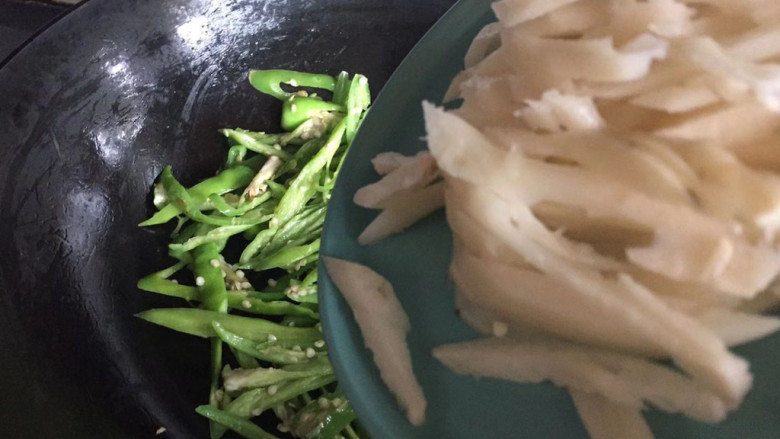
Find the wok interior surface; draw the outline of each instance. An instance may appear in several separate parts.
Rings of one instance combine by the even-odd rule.
[[[0,371],[0,421],[5,437],[152,437],[159,426],[166,427],[165,438],[205,437],[207,424],[193,410],[208,394],[208,343],[139,321],[132,314],[154,307],[182,306],[181,302],[136,290],[137,279],[169,263],[165,248],[171,228],[142,229],[135,226],[152,212],[150,187],[167,163],[184,183],[191,184],[216,172],[225,155],[224,141],[216,131],[224,126],[259,130],[278,129],[278,102],[253,90],[245,78],[252,68],[283,68],[335,74],[342,70],[366,74],[375,95],[412,46],[454,1],[450,0],[331,0],[305,1],[244,0],[214,1],[205,0],[129,1],[91,0],[51,26],[0,68],[0,357],[5,361]]]

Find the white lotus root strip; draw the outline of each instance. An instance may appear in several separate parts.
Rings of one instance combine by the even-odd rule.
[[[608,400],[636,409],[641,409],[647,403],[670,413],[682,413],[700,421],[712,423],[721,421],[730,409],[719,396],[687,377],[667,367],[636,357],[554,341],[521,342],[505,339],[482,339],[435,347],[433,351],[433,356],[457,373],[485,377],[497,378],[524,383],[536,383],[548,380],[557,385],[583,392],[593,393],[603,396]]]
[[[502,1],[493,3],[492,7],[503,26],[511,26],[537,18],[568,4],[574,3],[579,0],[504,0]]]
[[[518,110],[519,117],[533,130],[551,132],[587,130],[595,130],[603,127],[604,123],[591,98],[587,97],[568,95],[562,94],[556,90],[549,90],[543,94],[540,101],[527,100],[525,108]]]
[[[640,106],[665,111],[671,113],[680,113],[694,110],[719,102],[719,97],[711,90],[707,87],[702,85],[693,85],[689,86],[671,86],[641,94],[635,98],[631,99],[630,103]]]
[[[780,318],[768,316],[759,315],[719,308],[704,312],[697,317],[699,321],[714,332],[729,346],[736,346],[758,340],[774,333],[780,330]]]
[[[389,151],[378,154],[371,161],[376,173],[383,176],[414,160],[414,157],[405,156],[402,154],[395,152]]]
[[[354,201],[359,206],[370,208],[383,208],[393,204],[393,200],[401,200],[408,191],[423,188],[438,176],[438,171],[435,160],[431,156],[429,152],[425,151],[419,153],[411,159],[401,164],[395,169],[388,173],[379,181],[360,188],[355,194]]]
[[[770,110],[774,112],[780,112],[780,66],[775,64],[759,64],[732,56],[710,37],[701,37],[693,40],[687,49],[693,62],[709,73],[729,79],[743,84],[751,89],[755,95],[757,100]]]
[[[464,58],[464,67],[469,68],[475,66],[485,59],[488,55],[497,49],[500,44],[500,32],[501,26],[497,23],[490,23],[482,28],[472,42]]]
[[[543,90],[556,87],[567,80],[580,79],[599,81],[625,81],[639,79],[647,73],[653,60],[665,58],[668,45],[666,41],[650,34],[642,34],[620,48],[615,47],[611,38],[598,38],[582,40],[554,39],[541,38],[510,31],[503,31],[502,41],[509,50],[513,58],[536,60],[532,63],[514,63],[513,68],[516,74],[528,81],[541,84]]]
[[[329,276],[341,292],[352,310],[367,348],[373,352],[374,360],[383,381],[396,397],[400,406],[405,410],[407,418],[412,425],[420,425],[424,422],[427,401],[412,369],[411,356],[406,341],[406,337],[411,328],[408,317],[397,298],[391,284],[383,277],[366,266],[334,257],[323,256],[322,259]]]
[[[653,439],[652,432],[638,409],[615,403],[599,395],[575,390],[569,390],[572,400],[583,423],[592,439]]]
[[[354,202],[361,207],[383,209],[380,213],[363,231],[358,238],[358,242],[362,245],[372,244],[392,234],[399,233],[443,206],[444,202],[444,182],[432,183],[440,176],[435,161],[428,151],[423,151],[414,156],[409,157],[394,153],[382,153],[372,161],[376,171],[384,176],[378,181],[362,187],[355,193]]]
[[[402,231],[444,206],[444,182],[439,182],[423,188],[406,192],[403,198],[399,198],[391,204],[386,205],[382,211],[364,230],[358,237],[358,243],[365,245],[373,244],[388,236]]]

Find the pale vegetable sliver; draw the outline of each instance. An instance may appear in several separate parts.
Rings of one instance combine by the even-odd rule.
[[[341,292],[354,314],[367,348],[371,350],[382,379],[406,412],[406,417],[412,425],[419,425],[423,423],[427,404],[423,391],[416,379],[412,368],[410,352],[406,343],[406,336],[410,329],[409,319],[397,298],[390,283],[383,277],[366,266],[334,257],[323,256],[322,260],[329,276]]]

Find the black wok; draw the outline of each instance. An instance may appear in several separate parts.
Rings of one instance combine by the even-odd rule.
[[[367,74],[375,94],[407,52],[453,0],[328,0],[306,1],[262,0],[147,0],[131,1],[91,0],[55,23],[0,67],[0,436],[11,438],[150,438],[161,425],[167,438],[205,437],[207,424],[192,411],[207,395],[207,343],[144,323],[132,316],[138,311],[174,303],[135,289],[137,278],[165,265],[166,229],[146,230],[135,226],[151,212],[150,186],[165,164],[171,164],[186,184],[215,172],[225,151],[216,130],[221,127],[274,128],[278,115],[274,101],[255,92],[244,79],[250,68],[285,68],[334,73],[343,70]]]

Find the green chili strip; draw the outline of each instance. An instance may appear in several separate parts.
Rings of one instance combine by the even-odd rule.
[[[163,278],[157,277],[155,272],[139,280],[137,285],[139,289],[146,291],[173,297],[181,298],[190,301],[195,301],[200,299],[200,293],[196,287],[181,285],[173,281]]]
[[[205,224],[220,226],[239,225],[251,225],[263,222],[268,219],[258,213],[252,217],[245,215],[241,217],[218,217],[205,215],[198,209],[196,204],[193,199],[182,185],[176,180],[171,171],[170,166],[167,166],[162,173],[161,180],[172,204],[177,206],[180,210],[193,220]]]
[[[284,83],[293,87],[307,87],[323,89],[333,91],[336,83],[335,79],[331,76],[322,74],[316,74],[284,70],[254,70],[249,73],[249,83],[258,90],[262,92],[283,100],[291,96],[293,94],[283,90],[280,85]]]
[[[326,206],[313,206],[303,211],[294,219],[281,226],[269,242],[261,251],[261,255],[267,255],[278,251],[293,241],[301,239],[308,240],[315,238],[314,234],[309,232],[311,230],[317,230],[324,222],[326,210]]]
[[[294,153],[293,157],[282,165],[277,172],[277,175],[283,175],[288,172],[297,170],[311,159],[317,151],[321,148],[324,143],[324,139],[316,138],[306,142]],[[285,187],[280,185],[282,189]]]
[[[221,194],[235,190],[246,186],[252,179],[257,171],[246,165],[247,161],[245,164],[228,169],[195,185],[187,191],[193,204],[198,206],[203,205],[210,194]],[[179,206],[169,203],[150,218],[139,224],[141,226],[146,226],[162,224],[184,212]]]
[[[181,332],[202,337],[213,337],[217,335],[212,326],[213,320],[221,324],[224,328],[241,336],[259,342],[268,340],[268,336],[272,335],[279,341],[291,341],[299,344],[310,343],[322,339],[321,333],[313,328],[292,328],[283,326],[267,320],[255,317],[246,317],[193,308],[162,308],[160,309],[153,309],[137,314],[138,317],[150,322]]]
[[[170,244],[169,249],[174,252],[189,251],[208,243],[213,243],[242,232],[253,226],[251,225],[238,225],[234,226],[223,226],[212,229],[205,234],[199,235],[192,238],[181,244]]]
[[[220,424],[235,432],[246,439],[278,439],[278,437],[265,431],[261,428],[252,422],[230,413],[226,411],[217,409],[211,406],[204,405],[196,408],[196,412],[212,421]]]
[[[249,297],[261,300],[268,302],[271,301],[275,301],[283,299],[285,297],[283,291],[277,291],[270,289],[266,291],[247,291],[248,297]]]
[[[356,417],[349,404],[342,395],[336,399],[341,403],[336,407],[330,405],[323,407],[322,400],[329,404],[330,398],[324,396],[319,399],[312,401],[296,413],[292,420],[292,431],[296,437],[315,437],[319,439],[334,439],[349,423],[353,421]]]
[[[231,308],[240,310],[250,313],[264,315],[295,315],[318,319],[319,315],[312,310],[294,304],[287,301],[265,301],[261,299],[254,298],[247,295],[242,295],[242,292],[235,291],[233,292],[228,292],[228,301]]]
[[[271,241],[276,232],[276,228],[268,228],[258,232],[249,244],[245,248],[239,258],[239,264],[244,268],[248,268],[254,255],[255,255]]]
[[[245,146],[241,145],[234,145],[229,149],[225,165],[226,168],[230,168],[235,166],[241,163],[244,159],[246,155],[248,150]]]
[[[357,131],[363,112],[367,109],[370,104],[370,92],[367,78],[359,74],[355,74],[352,79],[346,105],[347,109],[345,137],[350,145]]]
[[[337,77],[332,99],[333,102],[340,105],[346,105],[348,95],[351,84],[348,72],[342,71]]]
[[[228,308],[227,292],[219,263],[220,255],[215,242],[208,242],[194,249],[193,254],[193,268],[200,295],[200,299],[206,309],[220,313],[226,313]],[[221,401],[218,392],[220,375],[222,368],[222,341],[217,337],[213,337],[211,341],[211,381],[209,403],[213,408],[219,408]],[[210,427],[212,439],[221,436],[220,429],[211,422]]]
[[[235,131],[241,132],[246,134],[265,144],[272,145],[279,143],[281,143],[282,134],[272,134],[264,132],[256,132],[238,128],[236,128]]]
[[[222,215],[229,216],[240,216],[257,207],[263,204],[271,198],[272,194],[267,192],[238,207],[231,205],[220,196],[216,194],[212,194],[208,198],[212,204]]]
[[[311,285],[307,286],[297,286],[289,288],[286,292],[287,297],[290,299],[300,303],[317,303],[318,299],[317,292],[318,290],[316,285]]]
[[[281,249],[274,253],[267,256],[261,256],[250,261],[249,264],[254,270],[266,270],[276,268],[289,267],[306,258],[318,252],[320,247],[320,238],[309,244],[298,246],[288,246]]]
[[[231,346],[228,345],[235,358],[238,363],[240,368],[245,369],[251,369],[255,368],[260,367],[259,361],[253,357],[242,352],[237,350]],[[223,372],[224,375],[224,369]]]
[[[345,129],[345,123],[343,119],[334,129],[326,143],[302,169],[296,178],[290,183],[289,187],[280,201],[274,213],[274,218],[271,222],[273,227],[285,224],[289,220],[297,213],[303,209],[306,203],[316,193],[316,185],[320,173],[327,165],[340,146]]]
[[[301,379],[287,382],[280,385],[273,394],[269,394],[268,390],[264,388],[250,390],[244,393],[235,399],[227,406],[226,410],[238,416],[245,418],[256,416],[252,413],[260,413],[278,404],[308,392],[319,388],[329,384],[335,382],[335,375],[325,375]]]
[[[292,156],[278,147],[261,142],[252,136],[242,131],[233,129],[224,129],[220,131],[227,137],[237,142],[241,145],[252,151],[268,156],[277,156],[285,160],[289,159]]]
[[[306,361],[306,354],[301,350],[296,351],[284,348],[275,344],[267,346],[264,346],[256,341],[240,336],[226,329],[217,322],[212,322],[213,328],[218,336],[227,344],[239,351],[251,356],[259,360],[283,365],[296,363]]]
[[[282,115],[281,124],[282,128],[289,131],[293,130],[307,120],[318,115],[323,112],[345,112],[345,107],[336,103],[323,101],[322,99],[303,96],[299,96],[293,95],[283,101],[282,108]]]
[[[229,372],[223,375],[225,390],[232,393],[268,386],[281,383],[285,381],[315,376],[329,375],[333,374],[333,369],[325,356],[319,356],[312,360],[278,368],[262,368],[235,370]]]
[[[220,265],[221,256],[218,251],[216,245],[212,242],[208,242],[194,249],[193,254],[194,259],[193,269],[200,294],[200,300],[204,305],[206,309],[223,313],[227,311],[228,307],[227,292]]]

